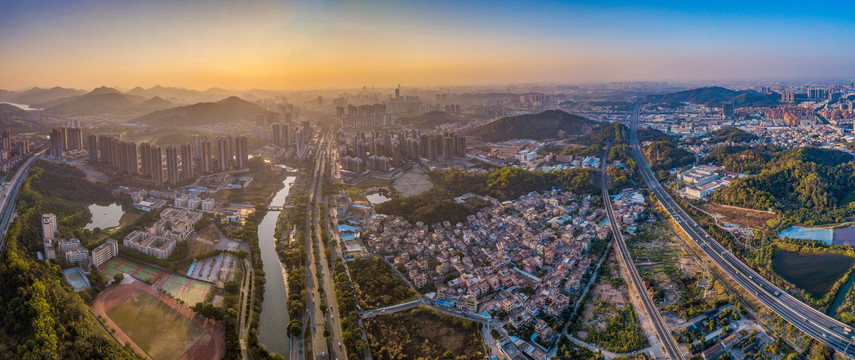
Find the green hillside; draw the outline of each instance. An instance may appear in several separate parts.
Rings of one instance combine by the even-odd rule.
[[[271,112],[253,103],[252,103],[233,96],[216,102],[206,102],[156,111],[139,117],[135,121],[155,126],[194,126],[226,122],[255,121],[259,115],[268,116]]]
[[[528,114],[503,118],[499,120],[472,130],[469,135],[478,137],[485,141],[495,142],[516,139],[529,139],[540,140],[560,137],[562,131],[565,136],[582,135],[588,133],[597,123],[583,117],[557,110],[549,110],[536,114]]]
[[[776,104],[780,98],[780,95],[776,93],[766,95],[752,90],[744,90],[736,91],[721,87],[703,87],[689,90],[659,95],[651,95],[648,99],[658,102],[676,102],[700,104],[712,107],[720,107],[723,101],[733,101],[735,107],[758,106],[771,106]]]

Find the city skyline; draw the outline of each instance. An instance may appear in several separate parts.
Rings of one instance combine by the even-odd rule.
[[[551,2],[534,5],[514,1],[454,3],[255,2],[238,6],[224,2],[158,2],[142,4],[84,1],[76,3],[46,2],[39,4],[2,2],[0,24],[0,89],[18,90],[34,86],[92,88],[103,85],[130,88],[160,85],[202,89],[213,87],[283,89],[309,89],[370,86],[392,87],[401,82],[415,86],[480,85],[508,83],[584,83],[602,81],[689,81],[855,77],[854,48],[846,45],[855,33],[855,22],[839,9],[845,3],[807,4],[794,2],[689,4],[665,1],[654,5],[623,1],[600,4],[585,1],[572,4]]]

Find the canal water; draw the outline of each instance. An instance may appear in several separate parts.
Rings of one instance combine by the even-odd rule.
[[[838,309],[845,299],[846,295],[855,283],[855,275],[850,275],[846,283],[842,286],[835,299],[828,309],[827,314],[833,318],[836,314]]]
[[[289,341],[287,333],[287,325],[290,320],[287,307],[286,274],[284,267],[280,263],[275,247],[274,231],[280,211],[268,211],[258,228],[259,243],[265,276],[265,290],[262,310],[259,326],[259,341],[272,353],[277,353],[288,359],[290,354]],[[283,188],[275,194],[269,205],[274,207],[283,205],[296,177],[287,177],[283,182]]]

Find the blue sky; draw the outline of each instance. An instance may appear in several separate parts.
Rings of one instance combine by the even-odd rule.
[[[0,2],[0,89],[56,85],[86,88],[103,84],[124,87],[164,84],[191,87],[279,88],[283,89],[362,86],[390,86],[402,82],[414,85],[487,84],[521,82],[583,82],[637,80],[721,80],[855,77],[855,5],[843,2],[629,1],[526,2],[520,1],[321,1],[233,2],[211,1],[78,1]]]

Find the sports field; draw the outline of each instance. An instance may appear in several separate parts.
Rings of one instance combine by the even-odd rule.
[[[143,292],[121,304],[106,311],[110,319],[114,322],[141,348],[154,360],[166,360],[179,359],[205,332],[205,328],[181,314],[149,293]]]
[[[167,274],[165,278],[158,282],[158,289],[162,289],[177,299],[183,300],[187,306],[192,306],[199,302],[203,302],[206,298],[212,286],[210,284],[181,276],[172,274]]]
[[[120,273],[126,273],[140,280],[148,282],[153,282],[162,272],[162,271],[147,265],[142,264],[132,260],[120,257],[115,257],[99,267],[99,270],[111,276]]]

